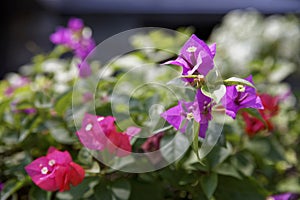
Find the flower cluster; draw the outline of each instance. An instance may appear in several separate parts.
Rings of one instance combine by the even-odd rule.
[[[81,61],[79,65],[80,71],[79,75],[81,76],[79,77],[85,77],[90,75],[91,74],[91,70],[88,63],[84,60],[90,52],[94,49],[95,45],[95,43],[91,36],[91,30],[87,28],[84,27],[84,24],[82,20],[77,18],[71,18],[68,23],[68,25],[66,28],[62,27],[59,27],[50,37],[51,42],[58,45],[62,45],[70,49],[74,52],[76,57],[80,59]]]
[[[59,190],[60,192],[65,191],[70,189],[70,185],[76,186],[84,180],[85,173],[84,169],[79,165],[73,162],[69,152],[65,151],[63,152],[59,151],[53,147],[50,147],[46,156],[41,157],[35,160],[24,168],[32,179],[34,183],[44,190],[50,191],[54,191]]]
[[[213,59],[216,52],[216,45],[214,44],[210,46],[207,45],[201,40],[194,35],[192,35],[188,41],[183,46],[177,59],[165,63],[170,64],[177,65],[182,67],[182,73],[183,81],[191,83],[191,85],[196,86],[197,91],[195,96],[195,100],[192,102],[179,101],[177,106],[173,107],[160,115],[178,130],[182,132],[186,132],[187,121],[193,119],[200,124],[199,135],[200,137],[205,138],[205,134],[208,128],[209,122],[212,118],[212,107],[217,104],[212,98],[207,96],[200,90],[205,84],[205,77],[214,67],[214,63]],[[240,109],[246,108],[263,109],[263,105],[259,96],[257,96],[256,91],[253,85],[252,77],[251,75],[237,84],[232,85],[231,83],[226,85],[226,93],[221,101],[226,111],[226,114],[234,119],[236,118],[236,115]]]
[[[106,117],[93,115],[86,113],[82,122],[82,126],[80,130],[76,133],[82,144],[86,147],[91,150],[96,150],[101,151],[107,149],[110,153],[120,157],[128,156],[131,153],[132,149],[130,142],[133,136],[139,133],[142,129],[135,127],[128,127],[125,132],[118,132],[116,127],[114,123],[115,118],[111,116]]]

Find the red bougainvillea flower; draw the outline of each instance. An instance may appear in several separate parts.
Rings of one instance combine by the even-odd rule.
[[[116,156],[121,157],[127,156],[131,154],[132,148],[130,141],[133,136],[139,133],[141,129],[136,127],[130,127],[124,132],[116,132],[118,131],[111,132],[109,136],[108,137],[109,141],[107,143],[107,147],[109,152],[116,155]]]
[[[163,136],[164,133],[162,132],[159,133],[154,135],[150,137],[142,144],[141,149],[145,152],[150,152],[157,151],[160,147],[160,141]]]
[[[265,121],[267,126],[266,128],[265,124],[258,119],[252,116],[245,112],[242,113],[243,118],[246,124],[245,130],[246,132],[249,136],[253,136],[254,135],[260,131],[267,129],[267,130],[272,131],[273,129],[273,125],[271,121],[271,118],[277,114],[278,114],[279,108],[279,102],[280,98],[277,96],[272,96],[268,94],[259,94],[258,96],[260,97],[262,104],[264,107],[264,109],[260,109],[259,112]]]
[[[196,35],[192,35],[189,39],[180,50],[180,53],[177,59],[166,62],[165,64],[171,64],[180,66],[183,68],[182,75],[185,75],[200,74],[205,76],[214,66],[213,58],[214,58],[216,50],[216,45],[214,44],[210,46],[209,46],[203,41],[199,39]],[[193,79],[186,79],[188,81]]]
[[[70,189],[70,184],[75,186],[82,182],[84,178],[85,172],[83,168],[79,165],[73,162],[70,154],[66,151],[59,151],[53,147],[50,147],[46,156],[38,158],[25,167],[26,171],[32,179],[35,184],[44,190],[50,191],[54,191],[59,190],[60,192],[65,191]]]
[[[152,164],[156,165],[157,164],[164,159],[163,158],[163,157],[160,151],[159,152],[160,146],[160,142],[164,134],[165,133],[161,132],[150,137],[142,144],[141,148],[148,158]],[[152,153],[149,153],[150,152]]]
[[[260,98],[257,96],[255,88],[248,86],[238,85],[234,85],[232,86],[227,86],[226,89],[226,94],[222,99],[222,103],[226,110],[226,114],[234,119],[236,118],[236,115],[239,110],[243,108],[248,108],[263,109],[263,106]],[[251,75],[245,79],[253,84],[252,77]]]
[[[79,139],[83,145],[89,149],[93,150],[97,150],[101,151],[107,148],[110,153],[114,154],[119,157],[127,156],[131,153],[132,149],[130,142],[133,136],[139,133],[141,129],[136,127],[128,127],[125,132],[118,132],[114,123],[115,119],[114,117],[110,116],[105,117],[93,115],[86,113],[82,122],[82,126],[80,130],[76,133]]]

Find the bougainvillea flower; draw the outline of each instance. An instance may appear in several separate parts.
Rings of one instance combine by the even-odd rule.
[[[80,59],[84,60],[86,57],[92,50],[95,46],[95,43],[90,34],[85,34],[83,33],[84,25],[82,20],[77,18],[71,18],[68,23],[68,27],[64,28],[65,27],[59,27],[56,32],[50,35],[50,41],[56,44],[62,45],[71,49],[75,52],[76,57],[80,58]]]
[[[72,48],[73,48],[76,56],[77,57],[83,60],[87,57],[90,52],[95,48],[95,43],[93,39],[88,37],[89,38],[82,37],[81,39],[80,37],[78,41],[74,41]]]
[[[162,132],[159,133],[154,135],[148,138],[147,139],[141,146],[141,149],[145,152],[150,152],[157,151],[160,147],[160,141],[163,136],[164,133]]]
[[[179,101],[177,106],[175,106],[160,115],[162,116],[165,120],[175,128],[181,132],[184,133],[186,132],[187,122],[193,118],[196,122],[200,123],[199,136],[203,138],[205,137],[206,129],[207,131],[209,121],[212,119],[211,112],[212,106],[213,106],[211,98],[208,97],[201,92],[201,90],[198,90],[195,97],[195,101],[191,102]]]
[[[169,109],[160,115],[164,118],[164,119],[176,129],[183,133],[185,133],[187,125],[187,120],[190,120],[194,118],[197,122],[200,122],[200,118],[197,102],[186,102],[182,100],[180,101],[178,101],[178,105],[173,107]]]
[[[299,196],[298,194],[290,193],[282,193],[284,194],[280,194],[267,197],[267,200],[296,200],[300,197]]]
[[[150,161],[151,163],[155,165],[159,163],[163,160],[163,156],[162,155],[160,150],[159,152],[160,146],[160,142],[162,138],[164,133],[162,132],[160,132],[150,137],[141,145],[141,149],[146,155]]]
[[[70,185],[76,186],[82,182],[84,178],[85,172],[83,168],[79,165],[73,162],[69,152],[65,151],[59,151],[53,147],[50,147],[46,156],[41,156],[43,157],[38,158],[25,167],[26,171],[32,179],[35,184],[44,190],[50,191],[54,191],[58,190],[62,192],[70,189]]]
[[[119,157],[122,157],[130,155],[132,151],[132,147],[130,143],[131,138],[135,135],[139,133],[141,130],[140,128],[134,127],[130,127],[124,132],[116,132],[118,131],[111,132],[109,136],[108,137],[109,141],[107,143],[107,148],[109,152]]]
[[[62,27],[58,27],[55,33],[51,34],[50,37],[50,41],[55,44],[61,44],[68,47],[69,48],[71,48],[72,44],[72,31],[68,29]]]
[[[71,18],[68,22],[68,28],[69,28],[74,31],[78,31],[83,29],[84,28],[84,24],[82,19],[76,18]]]
[[[106,146],[107,138],[110,133],[116,131],[116,129],[114,125],[114,118],[109,116],[110,117],[100,117],[86,113],[84,116],[82,123],[81,129],[76,133],[79,139],[83,145],[89,149],[94,150],[103,150]]]
[[[119,157],[127,156],[131,153],[132,149],[130,142],[132,138],[142,130],[136,127],[128,127],[125,132],[118,132],[114,123],[115,118],[111,116],[106,117],[93,115],[86,113],[83,119],[81,129],[76,133],[79,139],[83,145],[89,149],[93,150],[97,150],[101,151],[107,148],[110,153],[114,154]]]
[[[259,112],[266,123],[266,126],[263,122],[247,113],[248,112],[243,112],[242,115],[246,125],[245,129],[246,133],[250,136],[254,135],[260,131],[265,130],[272,131],[274,126],[273,125],[271,121],[272,117],[278,114],[279,110],[279,97],[277,96],[272,96],[268,94],[259,94],[264,109],[260,109]]]
[[[201,90],[198,90],[197,92],[195,101],[197,101],[197,104],[199,108],[200,117],[200,123],[199,136],[203,138],[205,138],[205,134],[208,128],[209,121],[212,119],[212,115],[211,114],[213,103],[212,104],[212,99],[208,97],[201,92]]]
[[[264,109],[259,111],[261,112],[262,116],[263,115],[265,119],[268,119],[278,114],[279,110],[279,106],[280,96],[272,96],[268,94],[265,93],[257,95],[261,98],[261,99]]]
[[[205,76],[214,66],[213,58],[214,58],[216,50],[216,45],[214,44],[210,46],[207,45],[204,41],[200,40],[197,36],[193,34],[181,49],[178,57],[176,60],[172,60],[165,63],[166,64],[171,64],[180,66],[183,68],[182,75],[185,75],[200,74]]]
[[[224,97],[222,99],[222,103],[226,110],[226,114],[235,119],[238,111],[243,108],[249,108],[262,109],[264,108],[261,101],[260,97],[257,96],[255,88],[248,86],[238,85],[234,85],[232,86],[227,86],[226,89],[226,93]],[[251,74],[250,76],[245,79],[253,84],[252,78]]]
[[[90,76],[92,72],[92,71],[88,62],[84,61],[82,61],[79,65],[78,63],[79,72],[79,76],[83,78],[86,77]]]
[[[68,27],[64,28],[65,27],[59,27],[56,31],[56,32],[50,35],[50,41],[54,43],[55,44],[64,46],[68,48],[74,52],[75,56],[76,57],[80,59],[80,63],[78,66],[80,70],[79,76],[83,78],[88,76],[92,73],[90,67],[86,61],[84,61],[85,59],[88,55],[95,47],[95,42],[92,38],[90,32],[91,31],[84,31],[84,24],[82,20],[77,18],[71,18],[68,23]]]

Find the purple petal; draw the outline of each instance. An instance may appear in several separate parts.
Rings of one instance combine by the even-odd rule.
[[[82,29],[83,29],[84,25],[83,21],[81,19],[77,18],[71,18],[68,23],[68,28],[72,29],[70,30],[78,31]]]
[[[208,122],[206,123],[201,123],[200,126],[199,131],[199,135],[201,138],[205,138],[207,129],[208,129]]]
[[[242,92],[238,92],[235,85],[231,86],[227,86],[226,89],[226,94],[221,100],[223,105],[226,109],[226,114],[235,119],[237,113],[240,109],[245,108],[263,109],[263,106],[260,98],[257,96],[255,88],[248,86],[244,86],[246,91]],[[252,77],[251,75],[244,80],[247,80],[253,84]]]
[[[214,43],[210,45],[209,48],[213,57],[215,56],[216,52],[216,43]]]
[[[162,117],[170,124],[175,128],[180,131],[184,133],[186,128],[186,125],[182,126],[181,125],[181,124],[184,120],[185,118],[182,114],[182,109],[181,102],[179,101],[177,106],[175,106],[171,108],[165,112],[161,114],[161,118]],[[181,126],[181,128],[179,127]]]
[[[67,45],[67,47],[70,43],[72,36],[72,35],[71,31],[65,28],[61,27],[59,27],[56,32],[50,35],[50,41],[55,44],[60,44]]]
[[[272,200],[296,200],[299,196],[298,194],[288,193],[282,193],[284,194],[280,194],[271,196]]]
[[[90,76],[92,72],[92,71],[89,64],[85,61],[81,62],[78,66],[79,66],[79,75],[81,78],[85,78]]]

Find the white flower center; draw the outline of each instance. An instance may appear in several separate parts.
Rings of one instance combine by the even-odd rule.
[[[85,129],[86,131],[90,131],[93,127],[94,126],[90,123],[86,125]]]
[[[239,92],[245,92],[245,86],[241,85],[236,85],[236,90]]]
[[[41,170],[42,175],[43,174],[47,174],[48,172],[48,168],[47,167],[43,167]]]
[[[193,113],[188,113],[186,117],[189,121],[190,120],[194,118],[194,117]]]
[[[49,161],[48,164],[49,166],[53,166],[55,163],[55,159],[54,161],[53,159]]]
[[[104,118],[105,117],[100,117],[96,120],[99,122],[103,120]]]
[[[192,53],[196,51],[197,49],[197,47],[193,46],[189,47],[188,47],[186,51],[190,53]]]

